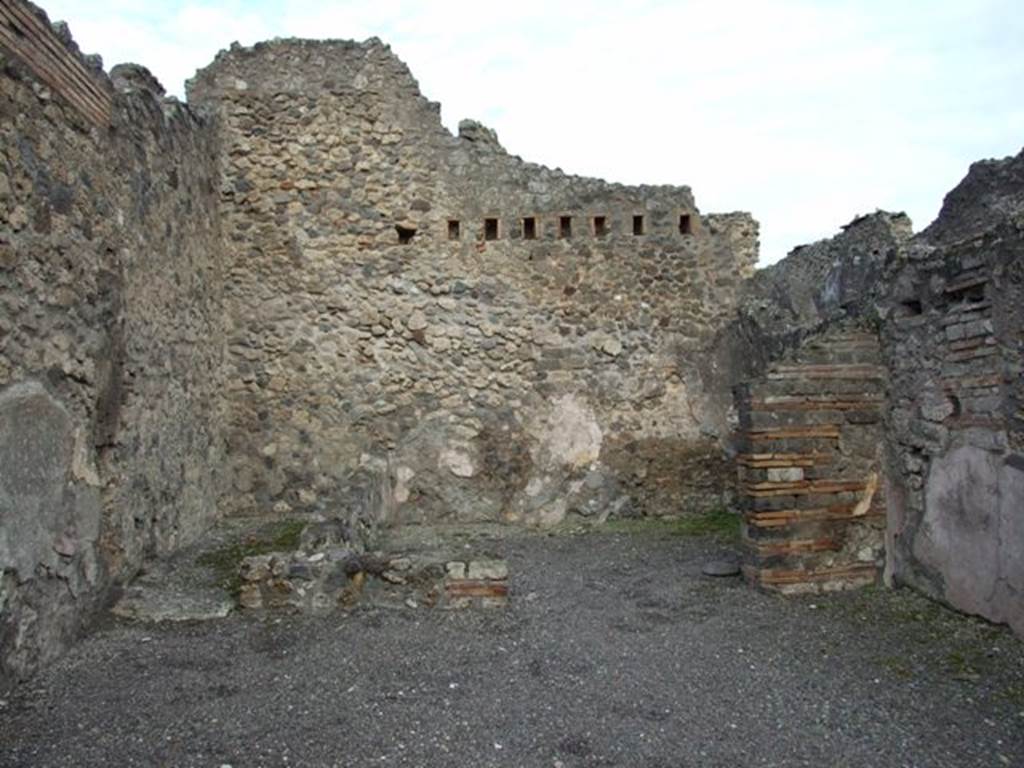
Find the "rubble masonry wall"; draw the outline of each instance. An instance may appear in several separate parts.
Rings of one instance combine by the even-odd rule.
[[[506,153],[490,130],[468,121],[454,137],[441,125],[438,105],[425,99],[405,65],[380,43],[287,41],[228,50],[189,84],[189,102],[215,116],[222,129],[221,186],[227,256],[229,463],[233,486],[228,502],[235,510],[320,511],[331,514],[349,504],[351,478],[367,471],[383,479],[389,521],[500,520],[553,523],[572,513],[675,513],[722,504],[728,497],[730,471],[718,445],[723,425],[710,417],[698,373],[708,341],[733,312],[737,288],[756,262],[757,224],[745,214],[701,215],[686,187],[624,187],[532,165]]]
[[[25,5],[7,6],[33,15],[21,24],[24,59],[0,48],[0,687],[24,676],[59,653],[116,586],[136,573],[144,557],[165,554],[198,537],[216,515],[222,448],[218,399],[223,352],[219,221],[213,175],[217,150],[211,136],[182,104],[161,99],[158,87],[140,67],[115,70],[112,81],[78,53],[70,39]],[[65,74],[54,89],[36,70],[57,62]],[[108,104],[109,123],[101,111],[75,107],[85,103]],[[68,91],[88,81],[90,91],[80,100]]]
[[[888,489],[887,553],[889,578],[898,583],[909,584],[960,609],[1009,625],[1024,636],[1024,151],[1016,157],[974,164],[966,178],[948,195],[939,218],[914,241],[900,267],[888,275],[887,320],[881,329],[891,379],[887,425]]]

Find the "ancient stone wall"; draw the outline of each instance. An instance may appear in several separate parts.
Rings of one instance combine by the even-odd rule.
[[[732,392],[736,385],[761,378],[771,364],[798,350],[802,343],[838,323],[874,318],[883,286],[881,276],[888,266],[899,261],[913,232],[910,220],[904,213],[879,212],[855,218],[835,237],[795,248],[782,261],[759,270],[742,285],[734,319],[715,336],[710,347],[710,364],[702,368],[703,387],[712,395],[711,403],[721,422],[736,422]]]
[[[930,228],[912,240],[907,217],[883,212],[854,220],[839,237],[799,249],[781,264],[756,274],[757,225],[746,213],[702,214],[687,187],[626,187],[529,164],[505,152],[492,130],[468,120],[451,136],[403,63],[382,43],[279,41],[225,51],[189,85],[192,110],[168,98],[145,69],[129,64],[106,74],[30,4],[7,0],[0,19],[0,687],[52,658],[147,555],[163,555],[199,536],[220,511],[328,514],[352,539],[367,539],[376,523],[493,520],[548,524],[576,515],[673,514],[730,503],[735,485],[721,447],[738,418],[729,392],[739,381],[740,474],[747,507],[748,574],[761,584],[786,589],[836,587],[874,579],[880,561],[882,504],[887,508],[887,575],[1024,633],[1024,157],[976,165]]]
[[[222,354],[220,232],[213,176],[217,147],[185,106],[163,98],[158,85],[140,67],[115,68],[111,80],[82,59],[67,38],[51,32],[39,57],[46,66],[77,67],[94,79],[87,95],[107,94],[111,107],[109,126],[81,107],[89,100],[70,98],[66,87],[55,91],[39,73],[34,41],[18,57],[0,47],[0,686],[19,678],[57,654],[119,582],[135,574],[144,556],[164,553],[198,536],[215,516],[221,448],[218,397]]]
[[[67,25],[60,22],[51,25],[44,12],[29,3],[18,0],[0,5],[0,44],[21,60],[30,63],[34,75],[42,84],[51,89],[91,123],[100,128],[110,127],[112,100],[109,85],[102,76],[102,63],[98,56],[81,56],[71,37]]]
[[[880,213],[857,220],[838,237],[799,249],[778,265],[760,272],[745,286],[736,320],[721,335],[717,374],[744,377],[749,383],[737,390],[740,431],[738,465],[747,501],[748,575],[760,584],[794,591],[872,581],[881,541],[876,515],[884,503],[886,575],[890,582],[911,585],[962,610],[1007,623],[1024,634],[1024,231],[1024,153],[1008,160],[976,163],[962,183],[948,195],[939,218],[913,239],[905,216]],[[852,352],[847,336],[852,326],[879,338],[883,373],[867,381],[845,380],[838,365]],[[833,484],[836,503],[810,503],[821,478]],[[834,572],[836,553],[846,553],[850,569]],[[878,402],[884,392],[884,430],[877,422]]]
[[[1013,159],[976,163],[964,181],[948,195],[939,219],[916,239],[905,263],[887,275],[889,316],[883,335],[892,381],[887,429],[889,456],[888,572],[893,581],[914,586],[961,609],[1010,625],[1024,635],[1024,299],[1024,152]]]
[[[876,582],[882,568],[885,518],[883,428],[887,373],[881,362],[877,305],[884,291],[882,273],[902,259],[913,230],[906,215],[881,211],[854,219],[836,237],[796,248],[780,263],[759,271],[743,286],[736,317],[716,338],[716,366],[705,371],[708,388],[733,393],[738,425],[736,444],[741,507],[744,514],[745,572],[749,582],[783,592],[832,591]]]
[[[334,513],[349,504],[352,478],[369,474],[384,488],[384,512],[391,521],[502,519],[553,523],[568,513],[673,513],[720,502],[729,472],[713,437],[720,426],[707,416],[698,372],[708,340],[732,313],[738,284],[754,269],[757,226],[746,214],[701,215],[686,187],[627,187],[567,175],[510,157],[487,128],[465,121],[455,137],[441,126],[438,105],[425,100],[407,68],[379,40],[364,43],[280,41],[227,51],[189,84],[190,102],[217,116],[223,131],[221,186],[228,257],[227,297],[230,501],[235,510],[317,510]]]

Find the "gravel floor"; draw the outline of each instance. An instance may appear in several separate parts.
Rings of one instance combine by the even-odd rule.
[[[499,542],[510,560],[513,595],[509,609],[488,613],[369,609],[327,616],[257,619],[241,616],[197,624],[137,625],[110,620],[60,662],[0,704],[0,766],[545,766],[549,768],[584,766],[1024,766],[1024,644],[1003,630],[950,613],[910,593],[875,591],[819,598],[784,599],[751,591],[736,580],[701,577],[699,566],[725,546],[713,539],[591,532],[585,535],[517,536]]]

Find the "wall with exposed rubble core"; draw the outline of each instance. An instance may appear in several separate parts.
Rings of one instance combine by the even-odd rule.
[[[556,522],[568,514],[676,513],[722,503],[731,475],[715,440],[723,426],[707,416],[699,371],[708,341],[734,311],[736,289],[756,263],[757,224],[746,214],[701,215],[687,187],[630,187],[570,176],[506,154],[488,128],[466,121],[454,137],[440,123],[439,106],[423,97],[407,67],[376,39],[361,43],[287,40],[225,51],[189,84],[189,103],[216,116],[222,131],[221,191],[227,255],[229,466],[234,489],[227,499],[233,510],[333,511],[346,505],[352,476],[367,472],[382,478],[390,521],[481,520]]]
[[[831,588],[872,579],[882,561],[881,508],[885,508],[887,577],[1024,632],[1024,159],[976,164],[929,229],[913,238],[906,216],[882,213],[856,219],[839,237],[809,246],[753,277],[758,226],[747,214],[702,214],[686,187],[628,187],[568,175],[511,157],[487,128],[469,121],[452,137],[404,65],[382,43],[279,41],[224,52],[189,84],[194,111],[169,98],[141,66],[116,67],[109,77],[29,3],[7,0],[0,16],[0,688],[52,659],[146,556],[165,554],[199,537],[220,511],[341,516],[346,531],[385,522],[488,520],[553,523],[569,516],[679,513],[728,503],[736,484],[720,445],[737,424],[752,579],[776,588]],[[740,382],[739,415],[729,393]]]
[[[216,514],[221,446],[218,398],[223,347],[218,199],[214,179],[216,146],[185,106],[162,98],[160,89],[141,67],[115,68],[109,80],[95,62],[82,58],[62,27],[52,31],[47,20],[25,4],[4,4],[2,22],[9,37],[8,15],[17,13],[19,57],[0,47],[0,689],[57,655],[115,586],[135,574],[144,557],[166,553],[199,536]]]
[[[734,420],[732,391],[736,386],[760,377],[772,363],[798,351],[803,343],[826,331],[837,323],[866,320],[876,315],[875,307],[884,284],[881,278],[883,272],[901,259],[903,251],[913,234],[911,221],[904,213],[877,212],[856,217],[835,237],[796,247],[784,260],[759,270],[741,286],[734,319],[716,334],[711,346],[709,364],[702,369],[703,389],[712,394],[712,405],[723,421]]]
[[[747,575],[758,584],[789,591],[838,589],[872,580],[883,568],[888,582],[913,586],[960,609],[1024,630],[1024,155],[974,164],[962,183],[948,195],[937,221],[913,238],[905,216],[881,212],[855,220],[838,237],[795,250],[786,260],[757,274],[743,287],[736,319],[718,335],[715,365],[706,372],[708,390],[735,383],[740,425],[737,461],[746,513]],[[884,558],[878,517],[885,510]]]
[[[889,467],[887,550],[890,579],[916,587],[959,608],[1011,626],[1024,636],[1024,151],[1012,159],[975,163],[962,183],[948,195],[938,219],[913,242],[903,263],[886,275],[887,293],[882,334],[891,378],[887,427]]]

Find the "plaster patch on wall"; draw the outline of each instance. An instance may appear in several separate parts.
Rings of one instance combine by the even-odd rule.
[[[552,500],[548,503],[538,508],[528,521],[542,527],[553,526],[559,524],[565,519],[568,509],[567,501],[561,497]]]
[[[395,472],[395,477],[396,481],[394,491],[394,498],[397,503],[403,503],[409,500],[410,494],[409,482],[414,478],[416,473],[412,468],[405,466],[399,466]]]
[[[955,607],[1000,622],[1008,622],[1019,630],[1024,624],[1024,607],[1017,596],[1024,590],[1024,559],[1013,551],[1019,544],[1022,526],[1019,519],[1024,499],[1024,474],[1005,464],[1000,456],[973,446],[961,446],[933,460],[927,479],[924,517],[913,551],[921,562],[943,573],[945,598]]]
[[[74,479],[93,487],[99,487],[101,483],[87,435],[84,429],[77,427],[74,432],[74,443],[71,470]]]
[[[440,453],[438,457],[438,464],[440,468],[446,469],[457,477],[466,478],[472,477],[477,473],[472,459],[466,452],[452,448],[445,448]]]
[[[534,452],[534,461],[541,466],[556,466],[565,465],[575,468],[583,467],[598,459],[602,445],[603,435],[594,412],[586,401],[574,394],[566,394],[554,400],[533,431],[539,442]]]
[[[35,381],[10,386],[0,397],[0,561],[17,572],[22,580],[33,577],[37,562],[52,566],[56,561],[52,546],[66,524],[65,493],[71,457],[71,420],[63,405],[54,399]]]
[[[694,415],[695,405],[685,383],[677,378],[672,378],[664,382],[661,388],[660,397],[648,414],[648,419],[641,434],[642,437],[666,437],[697,438],[700,433],[700,423]]]
[[[860,517],[868,513],[871,507],[872,501],[878,487],[879,479],[877,472],[871,472],[865,483],[865,489],[863,494],[855,506],[851,516],[856,517]],[[801,475],[800,479],[802,479],[802,470]]]
[[[524,491],[526,495],[531,498],[535,498],[543,492],[550,478],[539,477],[535,476],[530,479]]]

